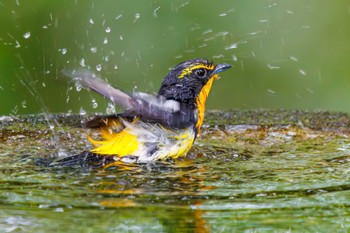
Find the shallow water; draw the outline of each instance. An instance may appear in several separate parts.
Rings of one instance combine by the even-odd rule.
[[[3,118],[0,134],[0,232],[48,232],[52,231],[69,232],[277,232],[346,232],[350,225],[350,181],[349,156],[350,141],[348,132],[339,130],[315,130],[305,126],[287,125],[260,125],[244,124],[206,125],[195,147],[186,158],[176,161],[128,165],[120,163],[108,168],[91,169],[87,167],[50,167],[37,164],[39,158],[43,158],[72,155],[89,148],[82,129],[71,126],[77,122],[67,124],[46,118],[44,122],[28,120],[17,125],[9,122],[9,118]]]

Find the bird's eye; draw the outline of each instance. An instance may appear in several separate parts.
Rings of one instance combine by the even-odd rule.
[[[200,69],[196,70],[196,75],[201,78],[205,76],[206,74],[206,70],[204,69]]]

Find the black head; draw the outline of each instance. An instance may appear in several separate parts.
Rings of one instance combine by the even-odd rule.
[[[158,95],[164,96],[166,99],[170,99],[185,103],[194,109],[196,106],[196,99],[203,88],[207,83],[211,79],[217,79],[219,73],[231,67],[231,65],[225,64],[221,64],[215,65],[214,63],[204,59],[197,58],[197,59],[190,60],[183,62],[179,64],[170,71],[163,81],[160,89]]]

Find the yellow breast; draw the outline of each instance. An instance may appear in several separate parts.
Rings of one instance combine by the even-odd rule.
[[[154,161],[159,159],[163,160],[169,158],[175,159],[181,156],[185,156],[192,146],[195,138],[195,133],[192,127],[184,129],[171,129],[165,128],[158,124],[145,123],[139,120],[136,120],[132,122],[128,122],[121,119],[119,121],[123,126],[118,132],[114,131],[108,127],[101,128],[101,140],[95,140],[90,137],[88,138],[95,147],[91,152],[103,155],[114,155],[118,157],[132,156],[137,157],[137,162],[147,162]]]

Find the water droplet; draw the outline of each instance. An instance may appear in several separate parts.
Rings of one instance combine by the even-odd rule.
[[[117,65],[114,65],[114,68],[115,70],[119,68],[118,67]]]
[[[115,111],[115,107],[112,103],[108,102],[108,105],[106,109],[106,113],[109,114],[114,114],[116,110]]]
[[[91,49],[90,47],[90,51],[93,53],[96,53],[97,52],[97,48],[96,47],[92,47]]]
[[[205,31],[201,34],[204,35],[210,33],[214,30],[211,29],[209,29]]]
[[[279,69],[281,68],[279,66],[275,66],[270,64],[267,64],[267,67],[272,70]]]
[[[18,41],[16,39],[16,43],[15,48],[20,48],[21,47]]]
[[[63,49],[59,49],[64,56],[67,52],[67,49],[65,48],[61,48]]]
[[[95,99],[92,99],[92,103],[93,109],[95,109],[99,106],[98,105]]]
[[[218,54],[220,55],[213,55],[213,58],[217,59],[218,58],[223,58],[225,56],[222,54]]]
[[[161,7],[157,7],[153,12],[153,16],[156,17],[157,17],[157,12],[160,8]]]
[[[83,57],[79,62],[79,64],[83,67],[85,67],[85,59]]]
[[[121,34],[119,38],[121,40],[123,40],[123,36]]]
[[[66,157],[67,155],[66,151],[62,148],[59,148],[58,152],[57,153],[58,156],[61,157]]]
[[[10,111],[14,114],[17,114],[18,110],[18,106],[16,104],[13,109]]]
[[[57,212],[64,212],[64,209],[61,207],[57,207],[59,208],[55,208],[54,211]]]
[[[111,28],[109,27],[108,27],[105,29],[106,33],[110,33],[111,32]]]
[[[299,70],[299,71],[301,75],[305,76],[306,74],[306,72],[302,69]]]
[[[297,62],[299,60],[295,57],[293,56],[290,56],[290,59],[293,61]]]
[[[76,91],[79,92],[81,91],[82,87],[80,84],[76,84]]]
[[[114,19],[116,20],[120,19],[122,16],[122,14],[120,14]]]
[[[276,91],[269,89],[267,89],[267,92],[271,94],[276,94]]]
[[[89,22],[90,24],[94,24],[94,20],[91,18],[90,17]]]
[[[108,40],[107,37],[105,37],[103,43],[104,44],[108,44]]]
[[[86,113],[86,112],[81,106],[79,113],[81,115],[85,115]]]
[[[22,101],[22,108],[27,108],[26,104],[26,100]]]
[[[103,65],[100,64],[96,65],[96,69],[97,71],[101,71],[102,70],[102,66]]]
[[[230,32],[224,31],[220,32],[219,32],[215,35],[218,36],[225,36]]]
[[[44,82],[43,83],[42,81],[42,85],[45,89],[46,85]]]
[[[238,59],[236,55],[232,55],[232,60],[236,62],[238,61]]]
[[[135,23],[141,16],[141,14],[140,13],[136,13],[135,16],[135,18],[133,23]]]
[[[69,103],[70,97],[68,96],[66,100],[66,103]]]
[[[262,19],[258,21],[261,23],[266,23],[270,21],[267,19]]]
[[[31,35],[31,33],[29,32],[27,32],[22,36],[26,39],[28,39]]]
[[[233,43],[233,44],[226,46],[225,49],[226,50],[238,48],[238,43]]]
[[[256,35],[262,32],[260,31],[256,31],[248,33],[248,35]]]

